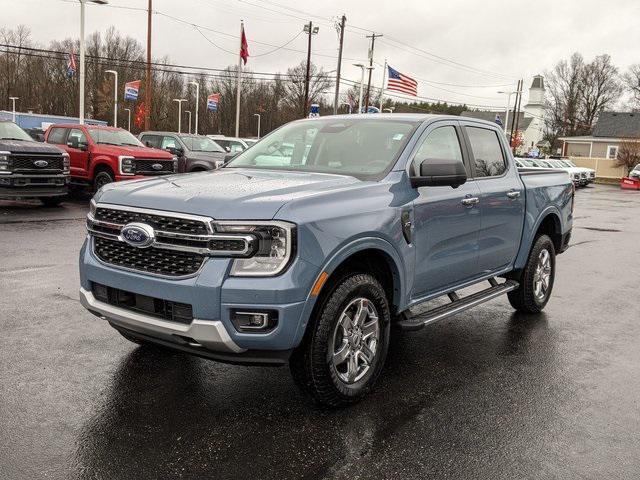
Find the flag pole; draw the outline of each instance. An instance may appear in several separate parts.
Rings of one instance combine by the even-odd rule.
[[[387,59],[385,59],[384,67],[383,72],[383,76],[381,88],[381,89],[379,108],[381,114],[383,111],[383,97],[385,89],[385,85],[388,68],[387,67]]]
[[[239,57],[237,75],[237,84],[236,107],[235,130],[235,136],[239,138],[239,131],[240,109],[240,102],[241,82],[242,62],[242,58],[241,54],[243,46],[242,42],[243,28],[243,22],[241,19],[240,38],[240,42]]]

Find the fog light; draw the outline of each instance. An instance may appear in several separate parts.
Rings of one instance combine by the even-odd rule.
[[[236,329],[242,332],[252,332],[257,333],[262,332],[266,332],[273,329],[277,324],[277,312],[273,311],[251,311],[231,310],[231,319]]]

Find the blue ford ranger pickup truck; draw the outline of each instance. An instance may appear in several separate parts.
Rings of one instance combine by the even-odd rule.
[[[567,249],[572,227],[574,192],[572,183],[564,170],[517,170],[503,133],[495,124],[467,118],[430,115],[376,114],[316,118],[294,121],[274,131],[219,170],[204,173],[175,175],[105,185],[93,198],[87,221],[88,235],[80,254],[81,302],[91,312],[106,321],[128,340],[142,344],[154,344],[229,363],[288,365],[297,384],[320,403],[337,406],[355,402],[369,391],[384,366],[390,336],[401,330],[415,330],[504,294],[518,312],[540,312],[548,302],[553,288],[557,254]],[[467,295],[460,290],[486,281],[486,288]],[[421,304],[443,296],[436,308]]]

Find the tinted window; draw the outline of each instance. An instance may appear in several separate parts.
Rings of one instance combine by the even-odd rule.
[[[165,136],[162,141],[161,148],[164,149],[170,148],[174,148],[174,149],[179,147],[178,142],[175,137],[169,136]]]
[[[458,137],[454,126],[444,126],[431,131],[416,153],[413,162],[413,167],[415,172],[419,172],[420,164],[426,159],[443,159],[458,160],[462,163],[462,153]]]
[[[153,148],[161,148],[161,137],[157,135],[143,135],[141,139],[142,143]]]
[[[77,138],[79,144],[86,144],[88,143],[85,135],[81,130],[77,129],[71,129],[68,136],[67,141],[68,142],[70,142],[72,138]]]
[[[506,169],[505,161],[499,139],[496,132],[494,130],[472,127],[466,127],[466,131],[470,141],[475,163],[476,177],[498,176],[503,174]]]
[[[48,143],[57,144],[63,144],[66,130],[62,128],[53,128],[50,133],[47,141]]]

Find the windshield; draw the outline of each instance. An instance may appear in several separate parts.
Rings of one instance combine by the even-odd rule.
[[[246,150],[229,163],[228,167],[235,168],[243,167],[292,171],[308,171],[348,175],[365,178],[373,178],[389,170],[419,123],[405,121],[356,118],[348,118],[342,119],[329,118],[317,120],[292,122],[271,133],[251,148]]]
[[[566,166],[562,164],[563,163],[557,160],[547,160],[546,162],[554,167],[559,168],[566,168]]]
[[[257,141],[258,140],[254,140],[246,139],[244,141],[247,145],[249,147],[253,146]]]
[[[549,168],[553,168],[553,166],[549,163],[546,161],[544,161],[539,159],[535,162],[541,166]]]
[[[203,136],[180,136],[180,138],[186,146],[190,151],[203,152],[220,152],[225,153],[225,150],[216,143],[207,137]]]
[[[9,140],[32,141],[34,140],[22,129],[14,123],[10,122],[0,122],[0,139]]]
[[[576,166],[572,161],[568,160],[563,160],[567,165],[568,163],[568,166],[572,167],[576,167]]]
[[[94,141],[99,144],[104,144],[120,146],[129,146],[142,147],[143,145],[138,139],[129,132],[125,130],[110,130],[94,128],[88,128],[89,134]]]

